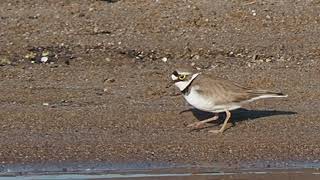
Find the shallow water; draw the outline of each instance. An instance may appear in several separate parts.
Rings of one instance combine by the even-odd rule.
[[[41,174],[37,175],[33,174],[27,175],[21,175],[1,176],[0,180],[38,180],[42,179],[63,180],[71,179],[74,180],[97,179],[144,179],[148,180],[161,179],[165,180],[174,179],[186,179],[190,180],[203,179],[253,179],[251,180],[260,179],[262,180],[267,179],[279,180],[286,179],[291,179],[289,180],[298,179],[308,179],[313,180],[320,179],[320,172],[316,172],[312,170],[307,170],[285,171],[287,170],[271,172],[264,171],[246,172],[233,172],[225,173],[221,172],[207,173],[162,173],[164,174],[151,173],[143,174],[145,173],[133,174],[116,174],[112,173],[108,174]]]
[[[148,180],[161,179],[165,180],[176,179],[198,180],[207,179],[253,179],[262,179],[260,180],[269,179],[278,180],[287,179],[309,179],[313,180],[320,179],[320,163],[316,162],[270,162],[250,164],[243,164],[242,167],[234,168],[225,168],[221,166],[196,166],[176,164],[160,163],[87,163],[41,164],[31,164],[25,165],[19,164],[13,165],[2,165],[0,169],[0,180],[37,180],[42,179],[63,180],[70,179],[74,180],[95,179],[143,179]],[[267,165],[269,168],[262,168]]]

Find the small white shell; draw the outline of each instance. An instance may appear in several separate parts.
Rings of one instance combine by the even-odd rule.
[[[43,57],[39,60],[44,63],[46,63],[48,61],[48,57],[44,57],[46,56]]]
[[[163,62],[167,62],[168,58],[164,57],[161,59]]]

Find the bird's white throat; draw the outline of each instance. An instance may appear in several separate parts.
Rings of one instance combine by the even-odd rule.
[[[180,81],[175,83],[175,87],[176,85],[180,90],[181,91],[186,90],[184,89],[188,87],[191,82],[192,84],[192,81],[201,73],[195,73],[197,74],[193,74],[190,80],[186,81]],[[179,78],[173,75],[171,76],[172,80],[176,80]]]

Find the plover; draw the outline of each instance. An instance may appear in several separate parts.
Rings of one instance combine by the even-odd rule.
[[[266,98],[281,97],[286,97],[288,96],[280,92],[276,92],[265,90],[247,88],[225,79],[217,77],[207,73],[191,73],[193,72],[175,70],[172,74],[171,77],[176,87],[178,87],[186,101],[192,106],[197,109],[208,112],[211,112],[215,115],[211,118],[188,125],[190,127],[198,128],[206,123],[219,119],[218,113],[222,112],[226,112],[226,117],[222,126],[219,130],[211,130],[208,132],[219,133],[223,133],[229,120],[231,116],[230,110],[234,110],[239,108],[246,103],[251,102],[255,100]]]

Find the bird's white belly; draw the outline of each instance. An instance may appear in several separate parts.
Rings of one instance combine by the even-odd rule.
[[[193,88],[192,87],[189,93],[190,94],[184,95],[184,97],[189,104],[196,108],[200,110],[212,112],[214,109],[215,105],[213,101],[200,94]]]
[[[236,104],[230,103],[232,104],[226,104],[216,105],[213,98],[209,98],[200,94],[193,88],[191,88],[190,93],[186,95],[184,95],[184,97],[189,104],[198,109],[204,111],[219,113],[217,112],[223,112],[226,110],[233,110],[241,107],[241,105],[240,104]]]

